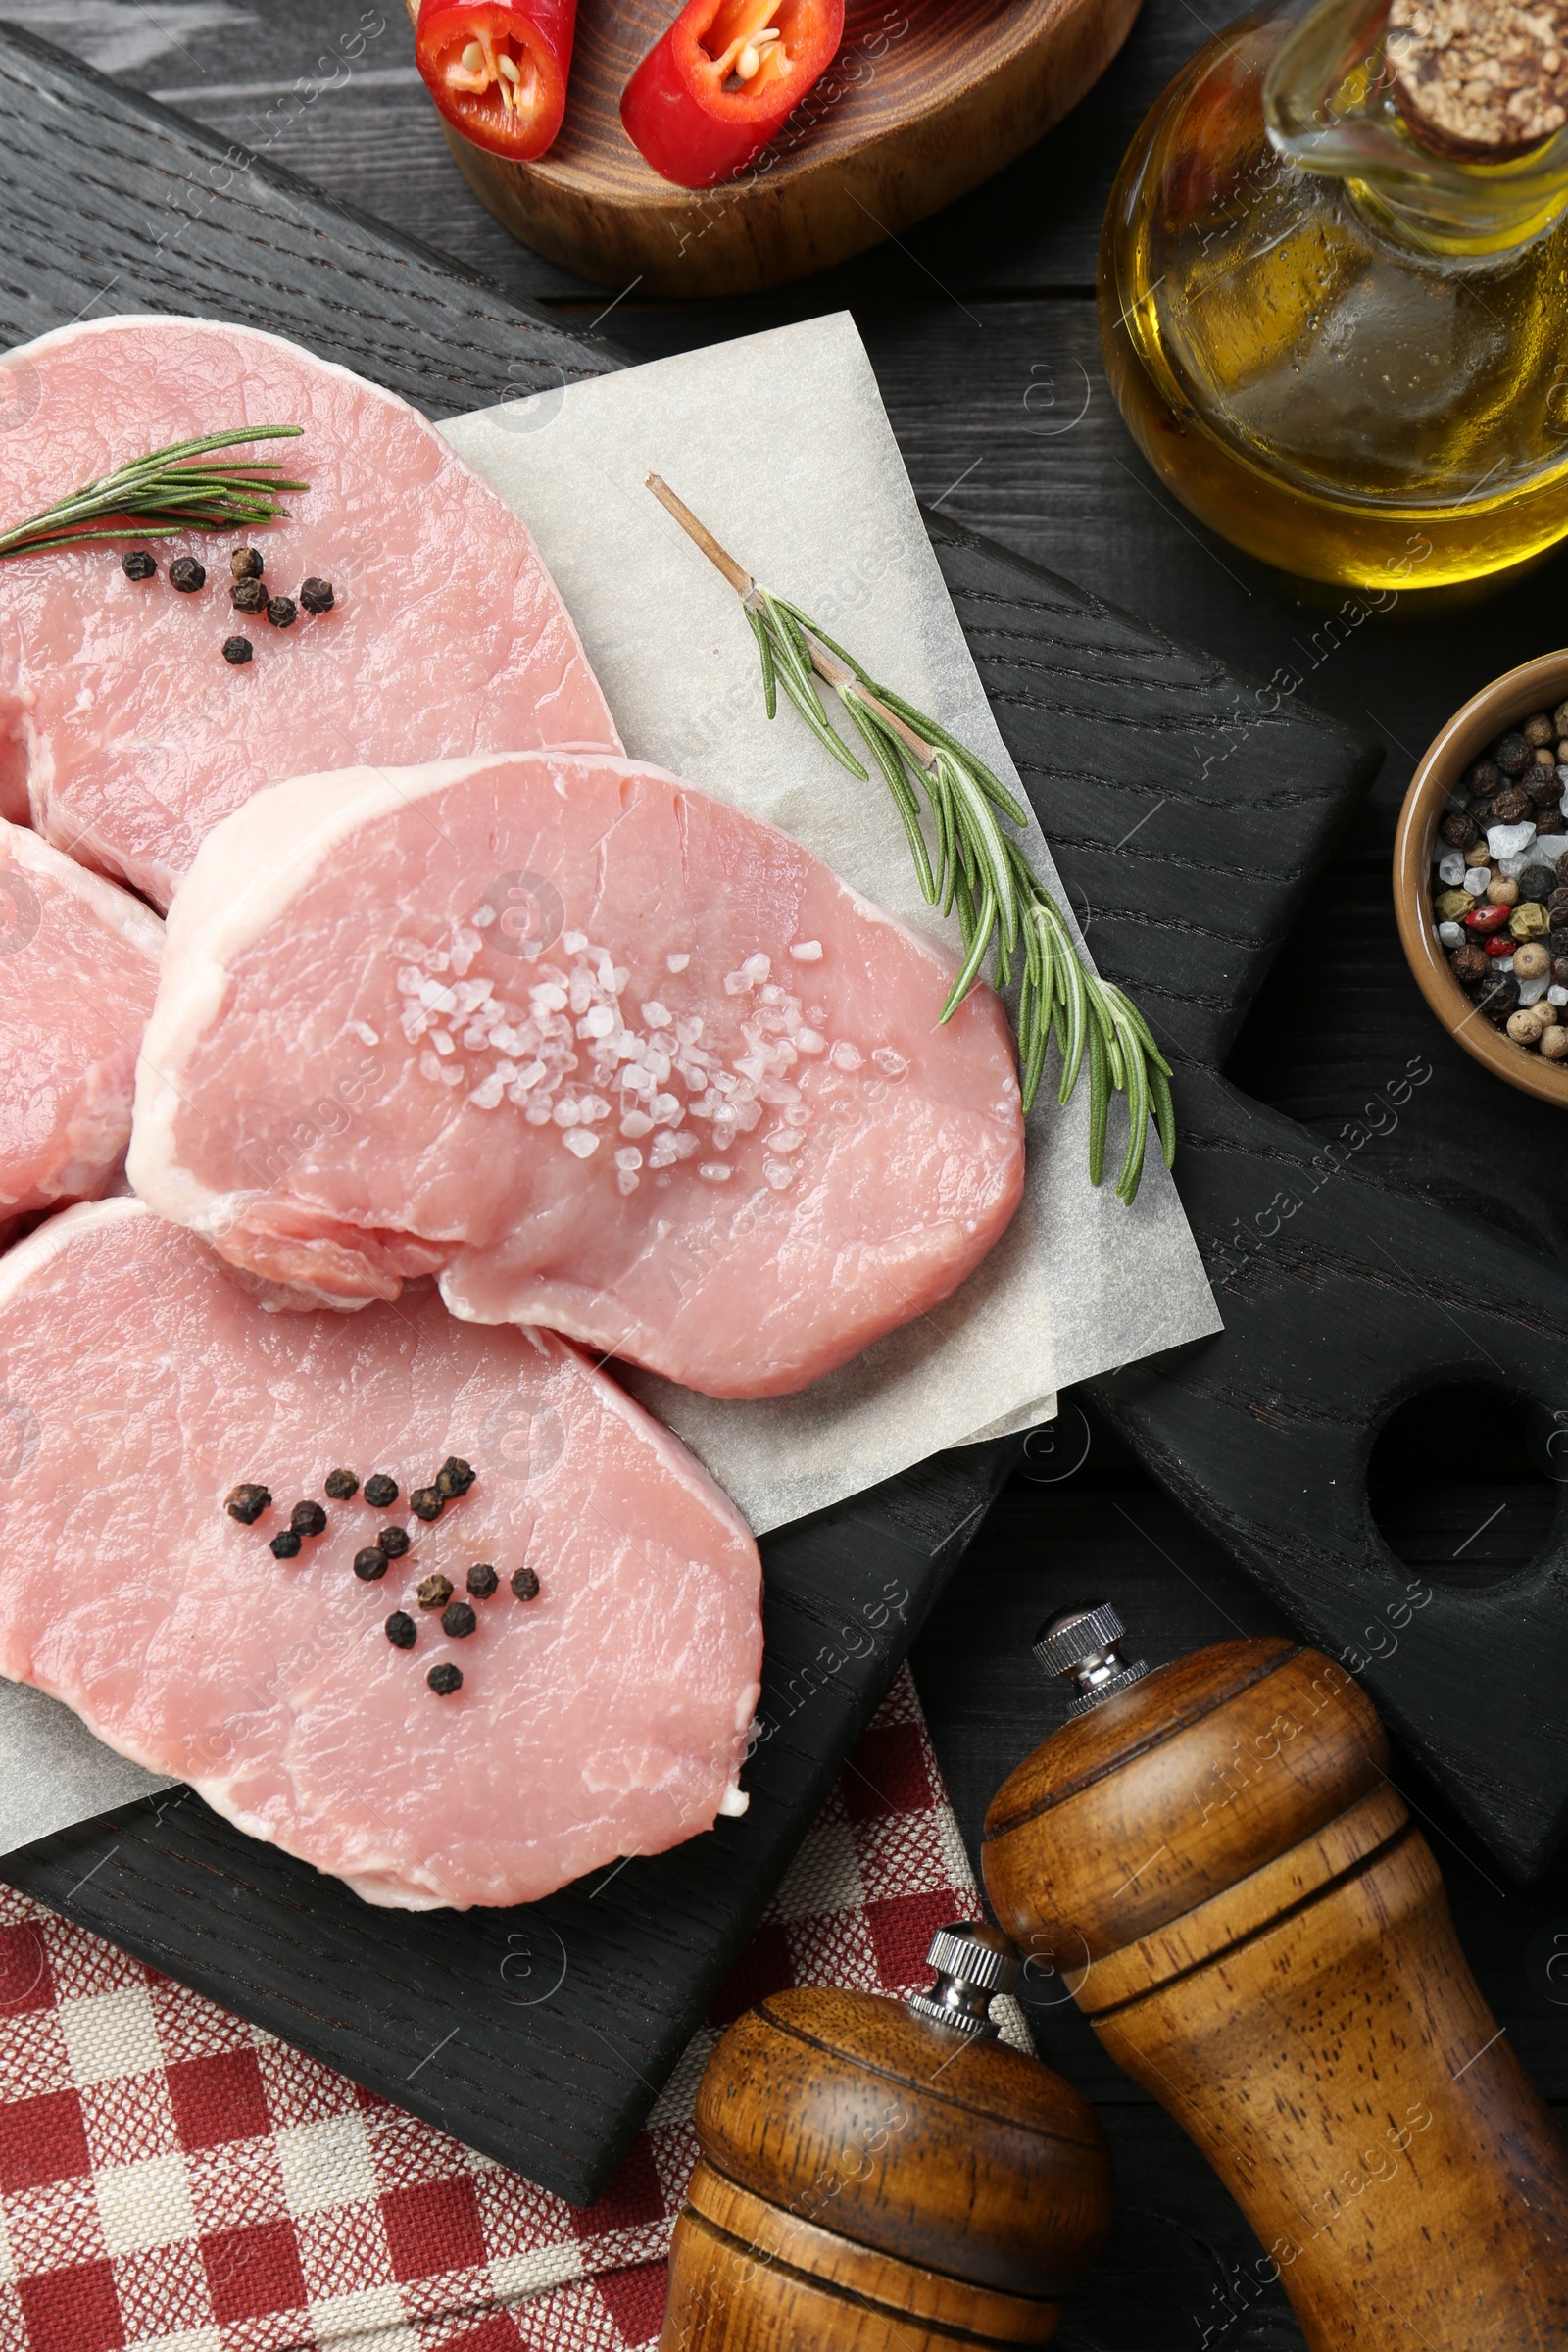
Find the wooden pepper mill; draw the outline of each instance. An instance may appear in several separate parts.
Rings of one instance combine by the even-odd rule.
[[[1077,1685],[1069,1720],[1009,1777],[988,1811],[983,1874],[996,1914],[1039,1967],[1058,1969],[1109,2053],[1172,2114],[1224,2180],[1262,2241],[1258,2279],[1282,2278],[1313,2352],[1511,2352],[1568,2343],[1568,2152],[1483,2000],[1459,1946],[1431,1850],[1388,1778],[1389,1748],[1379,1718],[1349,1671],[1283,1638],[1228,1642],[1152,1672],[1117,1655],[1123,1625],[1102,1605],[1054,1621],[1035,1646],[1044,1666]]]
[[[999,2042],[988,2003],[1017,1982],[1021,1966],[1004,1937],[988,1928],[957,1924],[937,1933],[927,1955],[938,1984],[905,2003],[855,1991],[799,1988],[772,1995],[731,2027],[711,2056],[699,2088],[696,2122],[702,2150],[675,2229],[662,2352],[945,2352],[1043,2343],[1054,2333],[1061,2295],[1091,2264],[1108,2226],[1112,2188],[1108,2151],[1094,2111],[1045,2065]]]

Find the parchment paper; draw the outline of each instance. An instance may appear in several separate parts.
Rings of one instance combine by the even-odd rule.
[[[755,648],[733,595],[642,486],[649,469],[662,473],[758,578],[801,604],[879,676],[974,747],[1004,780],[1017,787],[932,553],[864,352],[851,321],[842,316],[749,338],[458,419],[444,428],[454,444],[526,518],[572,612],[628,748],[790,830],[869,897],[924,928],[945,933],[919,897],[902,829],[880,784],[859,786],[830,762],[787,705],[770,728],[762,715]],[[954,1299],[795,1398],[723,1404],[641,1375],[637,1392],[706,1461],[760,1533],[860,1490],[944,1447],[1026,1426],[1052,1413],[1056,1387],[1221,1327],[1169,1176],[1154,1156],[1131,1211],[1087,1179],[1087,1082],[1064,1113],[1047,1086],[1029,1126],[1027,1197],[1004,1241]],[[23,1686],[0,1683],[0,1853],[171,1785],[113,1754],[66,1707]],[[1031,856],[1067,906],[1038,827],[1031,830]]]
[[[801,605],[876,675],[970,745],[1023,800],[924,529],[866,355],[850,318],[840,315],[718,345],[450,421],[445,434],[525,519],[568,605],[630,754],[666,767],[791,832],[870,899],[957,946],[957,929],[924,906],[899,819],[880,781],[860,786],[828,759],[787,703],[770,726],[763,715],[756,647],[733,593],[643,485],[659,471],[760,583]],[[1131,1210],[1114,1198],[1120,1112],[1113,1109],[1107,1180],[1095,1189],[1087,1175],[1087,1078],[1065,1113],[1055,1104],[1050,1065],[1029,1129],[1026,1198],[1004,1240],[955,1298],[797,1396],[760,1402],[715,1402],[648,1375],[633,1376],[635,1391],[706,1462],[760,1532],[834,1502],[940,1449],[1046,1418],[1057,1387],[1221,1328],[1196,1246],[1156,1149]],[[1030,854],[1065,909],[1068,905],[1038,826],[1031,824]]]

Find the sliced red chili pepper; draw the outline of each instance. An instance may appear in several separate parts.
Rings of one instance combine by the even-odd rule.
[[[626,132],[655,171],[678,185],[704,188],[742,172],[760,154],[834,60],[843,37],[844,0],[690,0],[662,39],[641,62],[622,93],[621,116]]]
[[[528,0],[526,7],[508,0],[423,0],[416,30],[416,61],[423,79],[441,113],[466,140],[489,152],[517,162],[537,158],[551,146],[563,122],[575,26],[576,0]]]

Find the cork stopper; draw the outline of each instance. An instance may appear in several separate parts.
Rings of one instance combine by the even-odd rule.
[[[1568,0],[1536,0],[1528,8],[1511,0],[1391,0],[1386,35],[1387,54],[1395,75],[1395,96],[1409,128],[1428,148],[1456,157],[1502,162],[1539,144],[1568,124]]]

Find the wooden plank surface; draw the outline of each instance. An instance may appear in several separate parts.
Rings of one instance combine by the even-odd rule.
[[[1125,139],[1179,62],[1212,30],[1184,0],[1152,0],[1112,74],[1066,123],[1002,178],[891,249],[760,305],[639,305],[635,287],[614,307],[509,241],[462,187],[388,20],[346,72],[339,44],[377,14],[332,0],[270,0],[265,11],[219,0],[5,0],[0,12],[81,50],[123,81],[166,93],[227,140],[237,136],[450,253],[578,333],[649,354],[851,303],[867,341],[913,478],[926,500],[1298,698],[1307,696],[1383,741],[1389,757],[1366,812],[1307,903],[1228,1060],[1251,1096],[1334,1139],[1414,1055],[1430,1057],[1434,1076],[1359,1152],[1357,1168],[1406,1198],[1449,1204],[1559,1266],[1568,1249],[1559,1132],[1446,1045],[1423,1010],[1395,944],[1386,874],[1393,812],[1416,754],[1453,705],[1496,669],[1559,641],[1551,561],[1526,580],[1478,598],[1410,598],[1380,615],[1270,577],[1201,532],[1163,500],[1115,416],[1099,364],[1090,294],[1099,219]],[[1273,1606],[1143,1473],[1095,1414],[1086,1465],[1060,1484],[1015,1482],[916,1651],[916,1671],[967,1833],[995,1785],[1055,1716],[1027,1660],[1026,1638],[1049,1610],[1104,1590],[1138,1619],[1152,1658],[1279,1622]],[[1220,2341],[1258,2352],[1300,2342],[1287,2313],[1226,2285],[1255,2251],[1241,2220],[1163,2117],[1110,2071],[1070,2009],[1039,2021],[1047,2051],[1100,2102],[1117,2152],[1123,2201],[1110,2250],[1057,2338],[1071,2352],[1165,2352],[1224,2324]],[[1568,2099],[1568,2034],[1540,1964],[1552,1933],[1568,1933],[1568,1873],[1560,1866],[1526,1894],[1478,1850],[1448,1805],[1405,1762],[1399,1776],[1426,1812],[1487,1996],[1550,2097]],[[1528,1568],[1559,1499],[1493,1438],[1478,1458],[1407,1463],[1398,1535],[1407,1559],[1463,1552],[1482,1582]],[[1209,856],[1193,860],[1191,916],[1201,926],[1209,867],[1230,845],[1225,812],[1215,810]],[[1487,1273],[1461,1250],[1448,1271],[1464,1305],[1483,1300]],[[0,266],[10,300],[33,302],[39,264]],[[1457,1344],[1459,1366],[1490,1378],[1484,1359]]]

